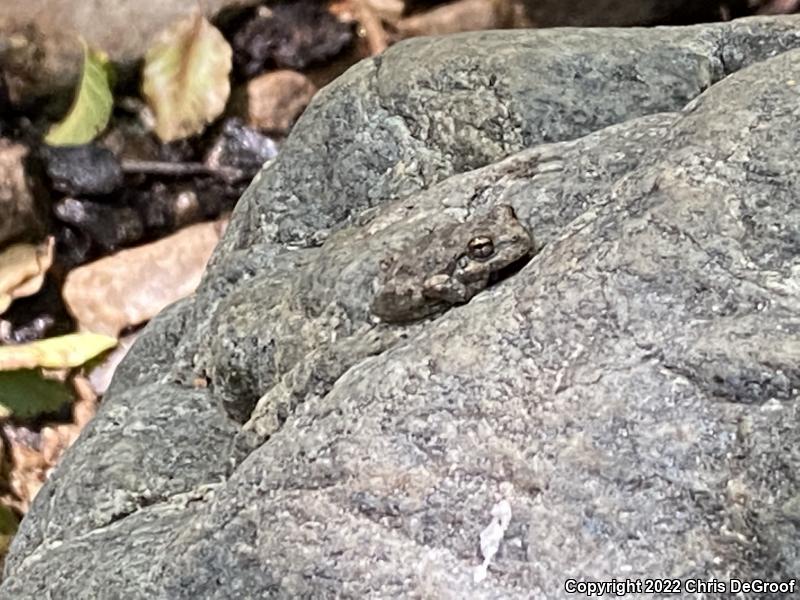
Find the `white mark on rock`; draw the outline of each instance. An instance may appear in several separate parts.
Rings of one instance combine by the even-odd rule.
[[[492,521],[480,534],[480,547],[484,560],[482,564],[476,567],[473,577],[475,583],[480,583],[486,578],[488,571],[488,567],[496,554],[512,517],[512,513],[510,503],[504,499],[495,504],[491,509]]]

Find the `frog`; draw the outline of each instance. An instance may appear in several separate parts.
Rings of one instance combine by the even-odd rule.
[[[414,247],[387,257],[382,261],[377,290],[370,305],[370,312],[386,323],[402,323],[420,320],[445,311],[451,307],[467,303],[477,294],[524,264],[533,256],[535,249],[534,238],[519,221],[512,206],[499,203],[486,212],[462,222],[454,222],[435,229],[420,240]]]

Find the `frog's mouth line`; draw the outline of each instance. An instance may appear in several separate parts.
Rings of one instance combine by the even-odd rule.
[[[487,286],[491,286],[500,281],[512,276],[522,269],[531,259],[535,254],[531,252],[506,266],[492,273],[489,278]]]

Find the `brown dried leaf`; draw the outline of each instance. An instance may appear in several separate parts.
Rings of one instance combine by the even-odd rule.
[[[13,460],[10,481],[11,488],[15,495],[22,503],[16,507],[22,512],[26,513],[30,505],[46,479],[47,473],[50,467],[39,450],[13,443],[11,447]]]
[[[57,423],[45,425],[39,433],[23,426],[15,426],[7,423],[2,426],[5,437],[10,443],[8,453],[11,460],[4,466],[4,485],[0,485],[0,506],[7,506],[22,514],[27,512],[35,496],[64,453],[78,437],[83,428],[95,414],[97,409],[97,398],[91,391],[88,381],[79,375],[73,379],[78,398],[73,407],[73,418],[71,423]],[[2,439],[0,439],[0,451],[2,451]]]
[[[50,466],[44,458],[40,450],[41,438],[40,434],[23,426],[14,426],[7,423],[2,425],[4,438],[8,442],[7,455],[10,459],[5,470],[7,478],[4,482],[6,494],[2,497],[2,504],[22,514],[26,513],[33,499],[46,478],[47,472]]]
[[[54,241],[53,237],[48,237],[46,241],[39,245],[25,244],[13,244],[0,253],[0,315],[6,310],[13,299],[32,295],[40,289],[47,271],[50,267],[53,259]]]
[[[232,49],[219,31],[199,13],[176,24],[163,32],[146,54],[143,75],[143,93],[156,118],[155,131],[161,140],[167,142],[186,137],[201,132],[207,123],[211,122],[223,112],[230,93],[229,75],[232,67]]]

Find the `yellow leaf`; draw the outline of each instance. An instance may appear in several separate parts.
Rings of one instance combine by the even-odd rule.
[[[40,367],[53,369],[77,367],[105,351],[115,346],[117,342],[115,338],[99,334],[86,332],[72,334],[41,340],[25,344],[6,346],[0,347],[0,371],[23,369],[29,369]]]
[[[179,22],[163,32],[146,54],[143,75],[143,94],[155,117],[155,132],[162,141],[168,142],[201,132],[206,124],[212,121],[222,113],[230,93],[229,75],[232,67],[232,49],[220,32],[201,15],[197,14]]]
[[[84,58],[81,79],[73,104],[65,118],[51,128],[45,139],[46,143],[52,146],[80,145],[91,142],[107,125],[111,115],[113,104],[111,88],[111,67],[105,53],[92,49],[81,39],[84,51]]]
[[[0,253],[0,315],[6,310],[13,299],[34,294],[40,289],[46,272],[52,264],[54,244],[54,240],[51,236],[43,243],[39,245],[25,244],[13,244]]]

